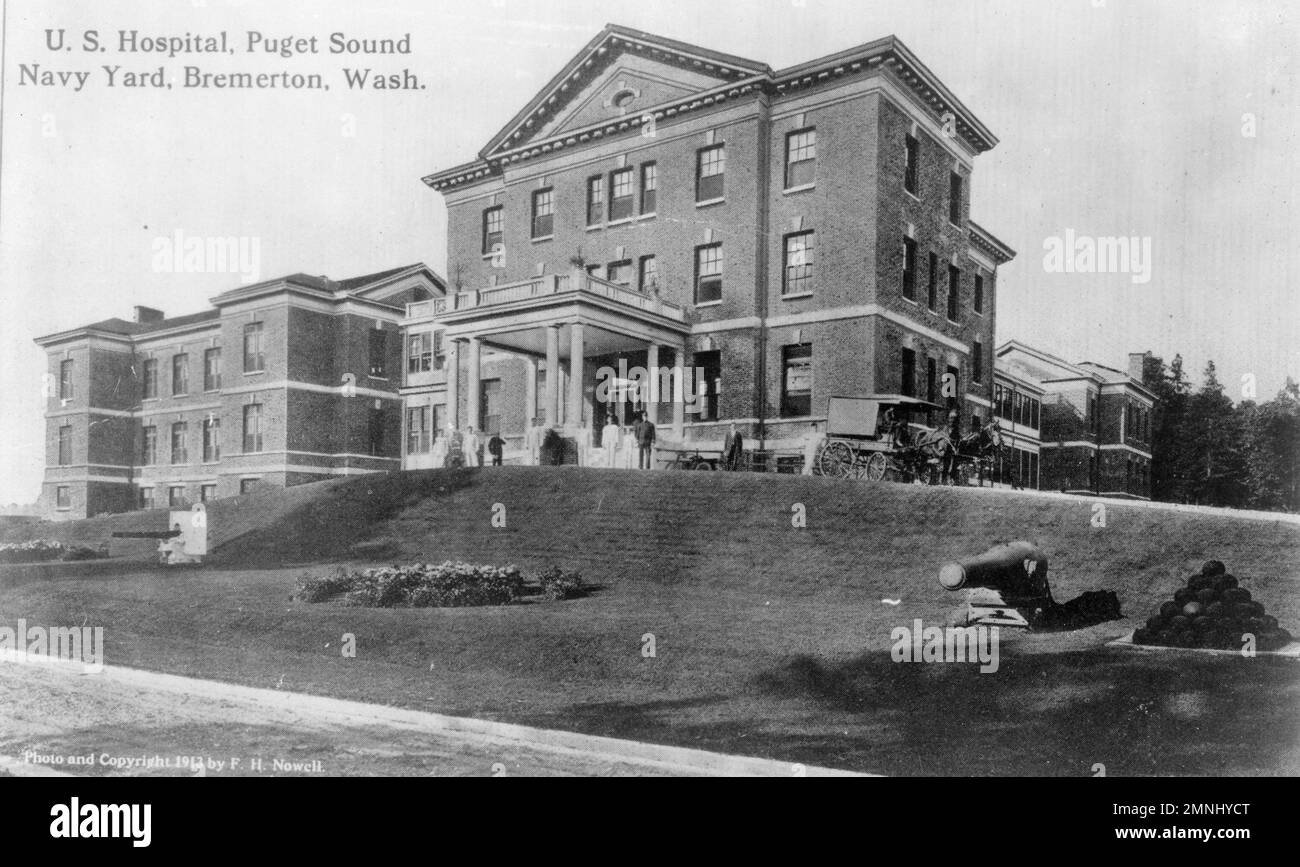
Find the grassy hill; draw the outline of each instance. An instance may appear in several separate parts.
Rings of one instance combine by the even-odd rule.
[[[202,569],[94,575],[69,570],[52,581],[9,582],[0,568],[0,617],[100,623],[108,627],[109,662],[539,725],[886,773],[1031,773],[1087,775],[1097,762],[1118,774],[1299,773],[1300,667],[1289,661],[1114,650],[1103,643],[1131,629],[1207,558],[1221,559],[1288,629],[1300,633],[1300,529],[1291,524],[1108,503],[1105,527],[1094,526],[1092,503],[1022,493],[843,482],[801,477],[522,468],[370,475],[215,503],[210,510],[215,554]],[[938,586],[941,563],[1012,538],[1036,541],[1051,559],[1050,579],[1058,601],[1092,589],[1115,589],[1129,619],[1065,634],[1003,632],[999,672],[981,676],[975,666],[902,664],[890,661],[890,631],[919,619],[934,625],[962,600]],[[580,569],[599,589],[586,599],[485,609],[375,611],[286,601],[297,576],[341,563],[372,564],[450,559]],[[58,528],[83,542],[111,527],[158,520],[137,514]],[[337,640],[344,631],[357,635],[358,658],[339,659]],[[646,635],[654,635],[656,656],[642,655]]]

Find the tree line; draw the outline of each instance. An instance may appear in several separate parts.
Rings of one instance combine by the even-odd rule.
[[[1272,400],[1262,403],[1248,397],[1235,404],[1218,378],[1213,360],[1207,363],[1200,388],[1195,390],[1185,375],[1180,354],[1167,365],[1161,357],[1148,356],[1144,362],[1143,383],[1158,396],[1152,431],[1152,498],[1158,501],[1290,512],[1300,511],[1300,386],[1288,376],[1284,386]]]

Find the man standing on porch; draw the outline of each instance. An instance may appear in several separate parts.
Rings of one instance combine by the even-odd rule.
[[[601,439],[601,446],[604,452],[604,467],[609,468],[615,467],[616,452],[619,439],[619,428],[613,415],[608,415],[606,424],[602,430]]]
[[[653,451],[656,435],[656,429],[654,424],[648,416],[643,414],[637,439],[638,449],[638,469],[653,469]]]
[[[805,436],[803,448],[804,458],[803,475],[810,476],[814,474],[813,469],[821,439],[816,422],[812,422],[808,432]]]

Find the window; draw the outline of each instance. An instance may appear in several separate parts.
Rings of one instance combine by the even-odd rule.
[[[553,189],[547,188],[533,192],[532,200],[532,238],[537,239],[552,237],[554,229],[554,196]]]
[[[216,499],[217,495],[217,485],[213,484],[203,484],[200,490],[200,502],[205,503],[209,503]]]
[[[261,452],[263,448],[262,409],[262,404],[250,404],[243,407],[243,453],[252,453]]]
[[[595,264],[585,266],[586,273],[590,276],[598,279],[602,278],[603,265]]]
[[[220,419],[214,416],[210,416],[203,422],[203,463],[213,463],[220,460]]]
[[[655,255],[642,256],[639,263],[639,287],[641,292],[651,294],[657,291],[658,287],[657,267]]]
[[[950,222],[956,225],[961,225],[963,181],[961,175],[955,171],[950,174],[950,201],[949,214]]]
[[[652,162],[641,165],[641,215],[655,214],[657,207],[657,164]]]
[[[982,275],[976,274],[974,277],[973,295],[972,306],[975,313],[983,313],[983,296],[984,284]]]
[[[609,263],[607,270],[607,280],[612,283],[630,286],[633,274],[633,265],[631,260]]]
[[[263,371],[265,363],[263,341],[263,323],[259,322],[245,324],[243,338],[244,362],[244,371],[250,373]]]
[[[927,296],[927,307],[932,312],[937,311],[937,286],[938,264],[937,254],[931,252],[928,257],[929,271],[928,275]]]
[[[435,331],[433,334],[433,344],[434,370],[442,370],[444,366],[445,351],[442,331]]]
[[[218,391],[221,387],[221,349],[213,348],[205,351],[204,362],[204,391]]]
[[[1033,428],[1040,429],[1040,418],[1041,402],[1036,399],[1030,399],[1030,403],[1031,415],[1029,425]]]
[[[382,378],[386,377],[386,361],[388,345],[388,333],[381,329],[371,329],[369,333],[369,377]]]
[[[720,199],[724,197],[725,160],[725,150],[722,144],[699,150],[697,158],[696,202],[706,202]]]
[[[144,426],[142,431],[141,465],[148,466],[156,465],[157,461],[157,428],[154,426]]]
[[[901,370],[900,393],[905,396],[914,397],[915,393],[916,372],[915,367],[916,358],[914,349],[904,347],[901,352]]]
[[[498,206],[483,210],[482,251],[484,255],[491,254],[503,247],[503,226],[504,220],[503,207]]]
[[[446,410],[447,408],[445,404],[440,404],[432,406],[432,421],[431,440],[436,441],[437,437],[443,434],[447,427]]]
[[[157,360],[151,358],[144,361],[142,375],[143,388],[142,390],[144,399],[153,399],[158,397],[157,366]]]
[[[696,253],[695,304],[701,304],[720,301],[722,297],[723,277],[723,252],[720,243],[698,247]]]
[[[55,499],[56,503],[56,508],[60,510],[67,510],[71,508],[70,495],[70,488],[67,486],[57,486],[55,490],[56,495]]]
[[[495,434],[500,432],[501,424],[502,396],[502,383],[500,379],[484,380],[480,387],[480,416],[485,434]]]
[[[972,362],[973,366],[972,377],[972,381],[980,384],[983,380],[983,350],[982,343],[976,339],[972,346]]]
[[[904,179],[905,189],[914,195],[918,194],[919,139],[909,134],[906,138],[905,149],[905,174]]]
[[[188,355],[183,353],[172,356],[172,396],[182,396],[188,394]]]
[[[955,322],[958,320],[958,309],[960,282],[960,270],[955,266],[950,265],[948,268],[948,285],[947,310],[946,314],[948,319]]]
[[[68,400],[74,397],[74,384],[73,379],[74,363],[71,359],[60,361],[59,395],[59,400]]]
[[[932,403],[936,401],[937,371],[936,360],[929,356],[926,361],[926,400]]]
[[[588,227],[600,225],[604,219],[604,180],[602,176],[595,176],[588,179],[587,186],[587,223]]]
[[[809,231],[786,236],[784,248],[783,295],[798,295],[812,292],[812,282],[814,258],[814,239],[813,232]]]
[[[805,417],[811,415],[812,377],[812,344],[800,344],[783,347],[783,366],[781,412],[782,417]]]
[[[72,440],[73,430],[71,425],[64,425],[59,428],[58,435],[58,465],[65,466],[72,464]]]
[[[423,373],[431,371],[433,354],[431,340],[432,335],[427,332],[408,335],[407,365],[408,373],[413,374]]]
[[[144,510],[151,510],[155,508],[155,492],[153,487],[141,488],[140,494],[141,508]]]
[[[168,497],[169,507],[174,508],[183,508],[186,504],[186,489],[182,486],[171,486],[168,490]]]
[[[807,129],[790,133],[786,138],[786,170],[785,187],[789,189],[811,185],[816,181],[816,129]]]
[[[609,217],[612,222],[627,219],[633,216],[634,200],[634,171],[631,167],[612,172],[610,176],[610,188],[611,192]]]
[[[431,440],[429,423],[430,417],[430,406],[407,408],[407,445],[406,450],[408,454],[424,454],[429,452],[431,448]]]
[[[915,300],[915,291],[917,260],[917,245],[914,239],[904,236],[903,292],[903,297],[909,300]]]
[[[171,464],[184,464],[188,462],[187,423],[183,422],[177,422],[172,425],[171,432],[171,451],[170,460]]]
[[[253,478],[240,479],[240,495],[252,492],[256,487],[261,479]]]
[[[384,453],[386,436],[386,417],[383,409],[376,409],[372,407],[369,412],[368,435],[368,446],[370,455],[380,455]]]
[[[951,384],[951,395],[947,397],[946,403],[949,408],[957,407],[960,380],[958,367],[948,366],[946,372],[945,376],[950,377],[949,381]]]

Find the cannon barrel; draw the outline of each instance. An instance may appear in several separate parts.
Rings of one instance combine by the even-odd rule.
[[[940,568],[939,581],[947,590],[954,591],[964,588],[987,588],[999,591],[1009,596],[1028,598],[1048,595],[1047,575],[1048,559],[1032,542],[1017,541],[998,545],[981,554],[945,564]]]

